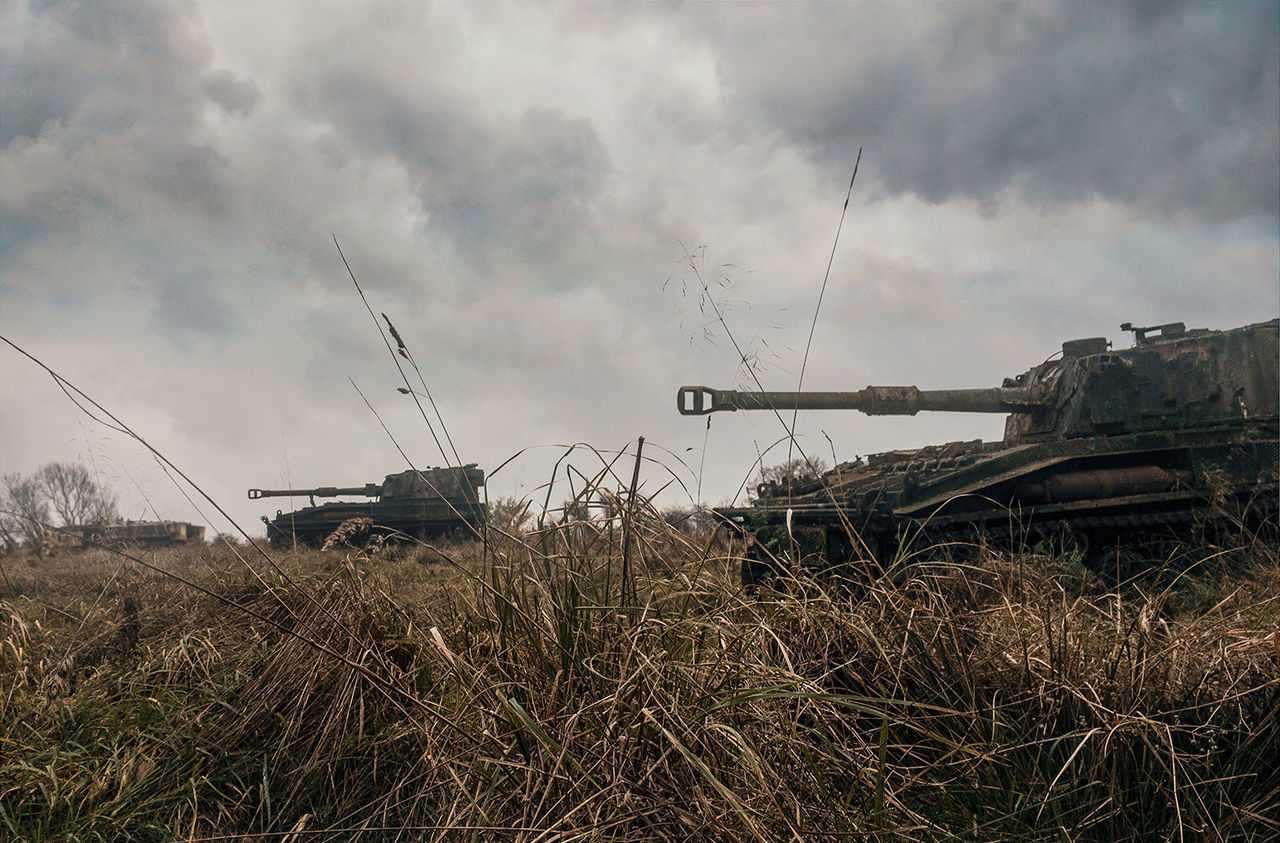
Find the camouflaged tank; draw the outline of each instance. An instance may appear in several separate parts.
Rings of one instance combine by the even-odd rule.
[[[307,496],[312,500],[310,506],[291,512],[278,511],[274,519],[262,516],[272,547],[287,547],[297,544],[319,546],[344,523],[358,519],[370,519],[371,532],[392,539],[423,539],[435,537],[454,531],[475,531],[486,522],[487,511],[478,491],[484,486],[484,472],[473,463],[462,467],[413,470],[387,475],[382,483],[353,487],[321,487],[299,490],[248,490],[248,498]],[[353,502],[336,502],[316,505],[315,498],[339,497],[360,496],[377,500]]]
[[[42,541],[42,553],[50,553],[57,550],[77,550],[101,547],[117,549],[130,548],[161,548],[203,544],[206,527],[186,522],[166,521],[127,521],[103,522],[71,525],[48,531]]]
[[[1104,337],[1064,342],[1061,354],[992,388],[924,391],[913,387],[871,387],[855,392],[741,392],[686,385],[678,393],[679,411],[686,415],[743,410],[857,410],[870,415],[913,415],[919,411],[1008,413],[1002,442],[968,441],[876,454],[843,463],[817,477],[759,486],[752,506],[717,509],[718,514],[751,538],[742,576],[747,585],[798,564],[811,568],[882,566],[906,551],[947,543],[962,545],[1004,539],[1024,545],[1053,538],[1080,549],[1089,559],[1100,560],[1108,548],[1187,536],[1207,522],[1275,531],[1277,507],[1279,319],[1228,330],[1186,329],[1182,322],[1146,328],[1121,325],[1133,334],[1133,347],[1115,351]]]

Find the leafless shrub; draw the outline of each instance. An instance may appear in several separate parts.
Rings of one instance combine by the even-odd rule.
[[[50,522],[50,506],[36,477],[25,477],[14,473],[3,475],[0,499],[0,531],[7,546],[13,546],[20,543],[38,544],[46,529],[45,525]]]
[[[35,473],[34,478],[53,511],[63,525],[101,523],[108,523],[118,518],[114,495],[108,489],[97,482],[87,467],[80,463],[64,462],[52,462],[43,466]]]
[[[12,550],[22,543],[34,548],[47,549],[46,540],[49,524],[62,526],[111,522],[119,519],[114,496],[105,486],[98,483],[88,469],[80,463],[54,462],[45,465],[26,478],[18,473],[5,474],[0,482],[0,546]]]

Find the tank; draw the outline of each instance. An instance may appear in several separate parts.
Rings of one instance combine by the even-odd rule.
[[[96,523],[69,525],[47,533],[47,545],[64,549],[85,549],[101,546],[118,549],[127,547],[158,548],[203,544],[205,533],[203,526],[185,522],[167,521],[126,521],[112,523]]]
[[[871,455],[840,464],[820,476],[758,486],[753,504],[716,510],[751,540],[741,576],[751,586],[781,569],[882,567],[907,552],[941,544],[964,546],[1000,540],[1030,544],[1053,538],[1078,548],[1096,562],[1112,547],[1186,538],[1208,523],[1275,530],[1277,505],[1280,319],[1227,330],[1187,329],[1182,322],[1149,327],[1120,326],[1133,335],[1132,347],[1116,350],[1102,337],[1065,341],[1059,354],[994,388],[943,390],[874,386],[852,392],[744,392],[686,385],[678,391],[679,413],[690,416],[722,411],[856,410],[871,415],[912,415],[923,411],[1007,414],[1002,442],[966,441]]]
[[[484,486],[484,472],[473,463],[462,467],[410,470],[386,476],[382,483],[348,487],[321,487],[298,490],[249,489],[248,498],[308,496],[312,505],[292,512],[277,511],[274,519],[262,516],[272,547],[287,547],[297,544],[319,546],[344,522],[354,519],[370,519],[373,531],[389,538],[422,539],[436,537],[455,530],[475,530],[486,522],[487,511],[478,491]],[[376,500],[316,504],[316,498],[344,497],[359,496]]]

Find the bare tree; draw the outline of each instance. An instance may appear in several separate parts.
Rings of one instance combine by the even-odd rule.
[[[703,507],[684,507],[679,506],[666,509],[661,512],[662,519],[670,526],[698,540],[704,540],[711,535],[717,524],[721,519],[713,510]]]
[[[86,467],[82,463],[54,462],[42,466],[32,477],[63,525],[98,523],[106,523],[114,520],[118,517],[114,495],[106,488],[98,484]]]
[[[0,529],[3,533],[3,541],[8,545],[39,542],[45,532],[45,525],[50,522],[49,504],[36,477],[23,477],[18,473],[4,475],[0,481]]]
[[[505,532],[516,533],[520,532],[532,518],[530,512],[532,503],[529,499],[521,500],[514,497],[501,497],[489,502],[488,523],[492,526]]]
[[[58,523],[63,526],[79,524],[108,523],[118,519],[115,497],[108,488],[97,483],[88,469],[80,463],[53,462],[45,465],[29,476],[13,473],[0,477],[0,546],[11,550],[20,544],[37,545],[47,533],[46,525]]]
[[[11,503],[9,489],[11,482],[15,482],[19,475],[4,475],[0,480],[0,551],[12,551],[19,545],[22,539],[16,507]]]

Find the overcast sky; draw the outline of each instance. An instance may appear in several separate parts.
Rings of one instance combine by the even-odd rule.
[[[678,478],[663,502],[726,502],[782,430],[774,417],[748,413],[685,419],[674,410],[679,385],[746,386],[751,380],[726,327],[768,388],[795,388],[828,260],[834,258],[804,376],[807,389],[857,389],[870,384],[993,386],[1052,355],[1065,339],[1100,335],[1127,346],[1120,322],[1224,328],[1277,317],[1280,270],[1280,24],[1276,3],[438,4],[418,2],[0,2],[0,334],[50,365],[150,441],[253,532],[286,501],[246,501],[246,488],[366,483],[408,466],[352,382],[419,467],[444,462],[341,262],[335,235],[376,313],[386,312],[415,356],[460,456],[490,471],[527,448],[489,482],[489,497],[537,495],[567,445],[582,442],[608,454],[646,437],[646,490]],[[81,413],[37,366],[0,345],[0,472],[28,472],[51,460],[86,459],[118,493],[127,517],[201,519],[142,447]],[[800,442],[829,462],[889,448],[1001,435],[998,416],[889,418],[820,412],[801,417]],[[835,253],[831,252],[858,148],[863,156]],[[576,462],[588,474],[599,462],[588,450]]]

